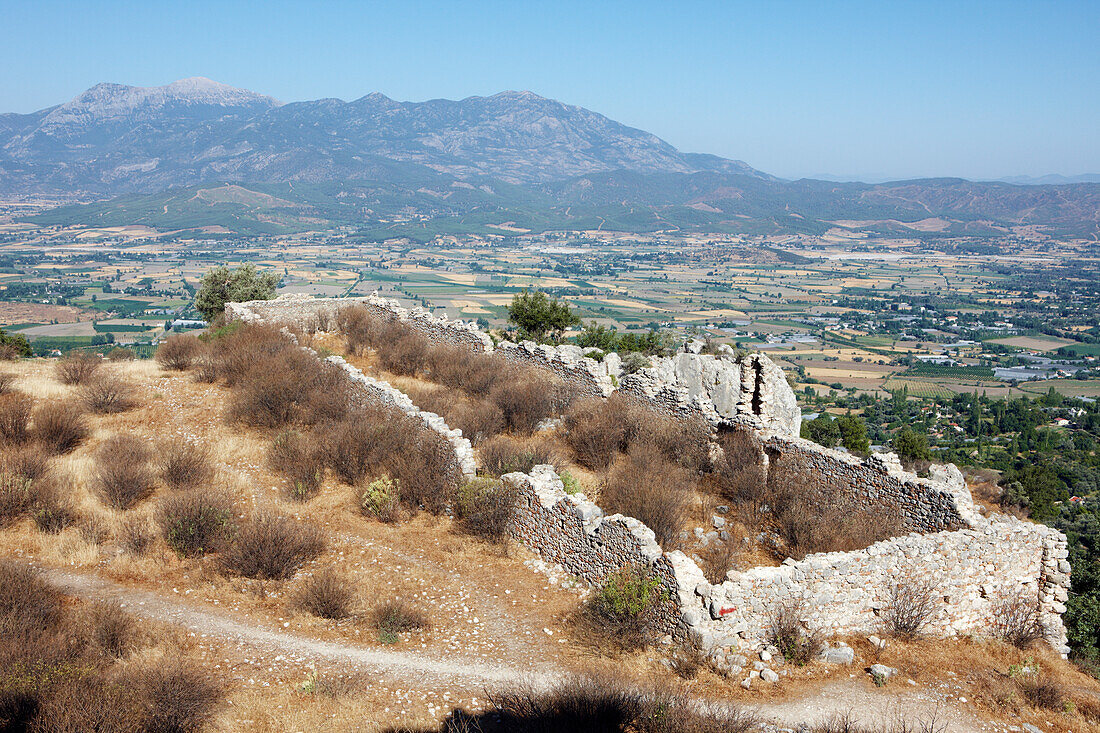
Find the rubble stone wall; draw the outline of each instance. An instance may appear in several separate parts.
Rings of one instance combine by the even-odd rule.
[[[828,498],[830,502],[854,508],[881,507],[896,512],[908,532],[931,532],[959,529],[980,518],[961,472],[953,465],[933,465],[927,480],[904,470],[894,454],[876,454],[862,460],[844,452],[828,449],[805,439],[772,435],[765,438],[763,446],[768,459],[768,482],[778,482],[790,478],[794,484]]]

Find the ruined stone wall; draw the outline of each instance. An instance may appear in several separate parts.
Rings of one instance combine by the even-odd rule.
[[[895,454],[877,454],[861,459],[840,451],[831,450],[804,439],[773,435],[764,438],[763,446],[768,459],[769,484],[789,480],[796,486],[815,492],[833,503],[854,508],[879,507],[895,511],[907,530],[926,533],[963,528],[980,519],[962,474],[954,465],[933,465],[927,480],[903,469]]]
[[[682,352],[670,357],[653,357],[653,366],[624,377],[618,355],[609,353],[599,361],[585,356],[582,349],[573,345],[548,346],[531,342],[514,343],[507,340],[496,344],[473,323],[438,317],[421,308],[405,308],[396,301],[373,294],[366,297],[339,299],[311,298],[307,296],[282,296],[274,300],[226,304],[226,317],[293,325],[309,330],[332,330],[339,309],[360,304],[382,317],[400,320],[435,342],[459,345],[477,352],[494,352],[511,361],[552,371],[583,394],[606,397],[618,390],[663,413],[676,417],[701,417],[713,426],[731,423],[792,436],[799,434],[802,413],[781,369],[763,354],[736,356],[731,350],[717,356]]]
[[[1002,516],[962,530],[910,535],[877,543],[861,551],[813,554],[800,561],[788,560],[778,567],[760,567],[741,572],[729,572],[727,581],[715,586],[702,581],[694,589],[704,608],[699,611],[685,610],[685,619],[709,651],[749,649],[762,644],[771,610],[788,603],[799,606],[805,626],[828,635],[883,632],[895,587],[926,582],[933,586],[936,608],[926,630],[930,635],[948,637],[969,634],[992,635],[1001,605],[1018,599],[1038,605],[1054,645],[1065,654],[1065,632],[1061,619],[1068,592],[1068,566],[1065,536],[1051,528]]]

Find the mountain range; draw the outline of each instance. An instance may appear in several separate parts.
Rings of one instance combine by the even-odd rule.
[[[683,152],[652,134],[622,124],[589,110],[523,91],[452,101],[398,102],[376,92],[350,102],[334,99],[287,103],[200,77],[149,88],[100,83],[66,103],[29,114],[0,114],[0,195],[19,196],[34,194],[99,200],[46,213],[41,221],[85,223],[145,223],[158,228],[219,225],[245,232],[315,227],[318,220],[351,224],[371,233],[426,236],[447,232],[606,228],[631,230],[702,229],[721,231],[823,231],[833,225],[932,236],[948,234],[997,234],[1014,225],[1035,224],[1068,234],[1095,236],[1100,225],[1100,184],[1034,185],[937,179],[870,184],[778,179],[737,160]]]

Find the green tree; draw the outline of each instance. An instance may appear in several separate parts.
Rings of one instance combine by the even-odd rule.
[[[205,274],[195,298],[195,307],[203,316],[206,321],[211,322],[222,313],[227,302],[243,302],[253,300],[265,300],[273,298],[279,279],[274,273],[258,271],[252,263],[246,263],[231,271],[227,266],[216,267]]]
[[[927,435],[912,430],[906,426],[893,439],[893,450],[905,461],[921,460],[931,460]]]
[[[544,342],[549,336],[556,340],[560,338],[562,332],[570,326],[581,323],[579,316],[574,314],[567,303],[549,297],[541,291],[525,291],[521,294],[516,294],[509,308],[509,321],[518,326],[521,338]]]
[[[825,447],[835,447],[841,439],[841,433],[837,422],[827,415],[823,414],[810,421],[801,423],[801,437],[811,440]]]
[[[846,415],[836,420],[840,435],[840,443],[850,451],[860,454],[866,454],[870,447],[870,442],[867,436],[867,426],[861,417],[850,415]]]
[[[0,328],[0,344],[6,352],[13,354],[18,357],[29,357],[33,355],[33,350],[26,337],[21,334],[9,334]]]

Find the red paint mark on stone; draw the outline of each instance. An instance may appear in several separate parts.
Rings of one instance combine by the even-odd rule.
[[[734,612],[737,610],[736,607],[730,607],[726,608],[721,608],[719,611],[719,617],[724,616]]]

